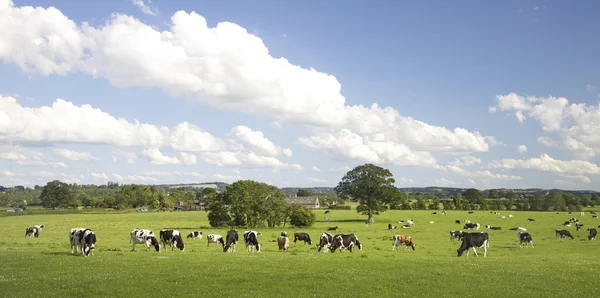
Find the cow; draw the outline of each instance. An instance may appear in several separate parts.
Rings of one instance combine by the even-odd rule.
[[[148,252],[150,248],[150,245],[154,246],[155,250],[160,253],[160,245],[158,240],[157,240],[153,231],[146,229],[142,229],[134,228],[130,233],[130,243],[132,243],[132,251],[135,251],[136,244],[145,244],[147,248],[146,251]]]
[[[484,248],[484,258],[487,254],[487,249],[489,246],[489,237],[488,233],[484,232],[475,232],[473,233],[467,233],[463,236],[462,240],[462,244],[457,250],[458,257],[462,256],[462,255],[466,250],[466,255],[468,258],[469,250],[471,247],[477,257],[478,255],[475,248]]]
[[[598,216],[596,215],[592,215],[592,218],[598,218]]]
[[[326,230],[331,231],[336,231],[338,228],[338,226],[334,226],[336,227],[330,227]]]
[[[330,247],[330,251],[331,253],[335,252],[335,250],[339,248],[340,252],[344,249],[348,249],[351,253],[353,250],[354,246],[357,246],[359,250],[362,250],[362,245],[354,234],[338,234],[334,236],[333,237],[332,242]]]
[[[457,224],[461,224],[461,221],[459,220],[455,220],[456,225]]]
[[[220,243],[223,247],[225,244],[225,243],[222,236],[218,234],[210,234],[208,235],[207,236],[207,248],[210,244],[211,243]]]
[[[34,225],[33,227],[38,229],[39,233],[40,232],[45,228],[45,225],[43,224],[39,225]]]
[[[317,252],[320,252],[323,248],[328,249],[331,244],[333,240],[333,235],[329,233],[325,232],[320,237],[320,241],[318,245],[317,246]]]
[[[497,227],[488,225],[484,226],[488,229],[495,230],[502,230],[502,229],[501,227]]]
[[[330,210],[327,210],[323,213],[325,214],[329,214],[330,212]]]
[[[580,212],[580,216],[584,216],[586,214],[584,212]]]
[[[471,221],[467,219],[466,220],[465,218],[464,223],[471,223]]]
[[[527,232],[520,232],[518,233],[519,243],[519,244],[520,249],[525,242],[526,249],[529,244],[530,244],[532,248],[534,248],[532,240],[532,236]]]
[[[430,214],[435,215],[437,214],[437,212],[433,212]]]
[[[580,222],[576,223],[576,231],[580,231],[581,227],[585,226],[584,225],[579,223]]]
[[[294,233],[294,245],[296,245],[296,243],[298,240],[302,241],[306,244],[312,245],[312,242],[310,237],[309,234],[305,233]]]
[[[574,238],[568,230],[555,230],[555,234],[557,239],[562,238],[569,238],[574,239]]]
[[[411,226],[407,224],[400,226],[404,229],[410,228]]]
[[[591,228],[586,230],[589,232],[588,240],[594,240],[596,239],[597,231],[595,228]]]
[[[397,229],[397,226],[393,226],[392,224],[388,224],[388,230],[393,230]]]
[[[257,236],[262,235],[260,232],[252,231],[245,231],[244,234],[244,239],[246,246],[246,250],[249,251],[253,251],[255,247],[257,252],[260,252],[261,244],[258,243],[258,241]]]
[[[527,220],[529,221],[533,221],[532,222],[536,220],[532,218],[528,218]]]
[[[180,232],[178,230],[170,229],[164,229],[159,232],[160,239],[161,244],[162,242],[163,248],[164,249],[166,249],[166,244],[170,244],[172,251],[177,247],[182,253],[184,250],[184,243],[181,236]]]
[[[565,221],[562,225],[565,227],[570,227],[571,226],[571,222],[567,221]]]
[[[26,230],[25,237],[33,237],[37,238],[39,235],[39,229],[35,227],[27,227]]]
[[[277,240],[278,244],[279,250],[287,251],[289,247],[289,238],[284,235],[280,235]]]
[[[511,230],[516,231],[516,230],[524,232],[528,230],[527,229],[522,227],[515,227],[508,229]]]
[[[468,214],[473,214],[474,212],[473,211],[469,211]]]
[[[466,223],[463,228],[466,229],[473,229],[473,228],[477,230],[479,230],[480,226],[480,224],[478,223]]]
[[[397,246],[401,245],[399,244],[404,244],[405,246],[405,250],[409,249],[409,246],[414,251],[416,247],[416,245],[413,241],[411,236],[405,235],[396,235],[394,236],[393,237],[393,243],[392,250],[396,250]]]
[[[224,245],[223,246],[223,252],[236,252],[236,245],[239,239],[238,232],[237,230],[232,229],[227,232],[226,237],[226,241]]]
[[[189,238],[201,240],[203,237],[203,233],[198,231],[194,231],[187,235],[186,239],[190,239]]]
[[[461,240],[464,233],[461,229],[460,231],[450,231],[450,240],[453,241],[454,241],[455,238],[459,238],[457,239]]]
[[[412,219],[410,219],[406,221],[406,224],[410,226],[415,226],[414,220]]]
[[[90,229],[86,228],[74,228],[70,230],[69,236],[69,240],[71,245],[71,249],[73,250],[73,254],[77,254],[78,246],[80,247],[82,255],[86,257],[91,253],[92,257],[94,254],[96,240],[96,236],[94,232]]]

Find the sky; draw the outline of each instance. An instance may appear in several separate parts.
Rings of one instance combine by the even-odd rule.
[[[148,184],[189,183],[251,179],[282,187],[336,186],[345,173],[360,164],[371,163],[390,169],[398,187],[551,188],[600,190],[600,41],[597,37],[599,1],[385,1],[343,1],[207,0],[197,1],[123,0],[91,1],[0,1],[0,186],[39,186],[56,179],[70,183],[103,184],[108,181]]]

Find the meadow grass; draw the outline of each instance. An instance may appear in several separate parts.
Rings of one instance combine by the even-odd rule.
[[[258,238],[263,245],[261,254],[246,252],[244,244],[239,242],[236,253],[223,253],[220,246],[207,246],[206,235],[212,233],[226,234],[227,229],[213,229],[208,226],[206,212],[160,212],[109,214],[69,214],[14,216],[0,218],[0,297],[50,297],[67,296],[118,297],[142,295],[192,296],[207,295],[246,297],[402,297],[406,296],[433,297],[565,297],[569,296],[596,297],[600,286],[596,279],[599,262],[600,241],[587,241],[585,228],[600,226],[600,220],[566,213],[502,211],[504,215],[513,214],[512,218],[503,219],[486,211],[476,211],[472,214],[462,211],[448,211],[446,215],[432,215],[430,211],[390,211],[376,217],[376,222],[368,227],[355,210],[335,210],[326,215],[330,221],[324,222],[324,211],[317,212],[318,221],[312,228],[259,228],[263,235]],[[144,245],[136,245],[137,252],[132,252],[128,233],[134,228],[148,228],[156,232],[164,228],[179,229],[184,235],[197,229],[205,233],[202,240],[185,240],[185,251],[145,251]],[[486,259],[482,249],[478,249],[479,256],[457,257],[455,253],[461,242],[450,242],[449,231],[463,228],[453,222],[457,219],[481,223],[481,230],[490,233],[490,246]],[[338,225],[338,233],[355,233],[364,245],[363,251],[327,253],[316,253],[319,235],[329,226]],[[90,227],[98,236],[95,256],[86,257],[71,255],[67,233],[74,227]],[[275,239],[285,229],[292,241],[294,232],[308,232],[313,240],[313,245],[292,244],[288,252],[279,252]],[[570,217],[579,217],[585,225],[581,232],[569,227],[576,240],[555,240],[554,230]],[[410,234],[417,245],[416,251],[391,251],[393,234]],[[532,235],[535,248],[518,248],[517,231],[508,231],[513,226],[525,226]],[[25,228],[36,224],[47,225],[38,238],[24,238]],[[416,227],[387,231],[387,223],[399,226],[398,220],[414,219]],[[503,227],[501,231],[486,230],[485,224]],[[526,221],[528,217],[536,218],[535,222]]]

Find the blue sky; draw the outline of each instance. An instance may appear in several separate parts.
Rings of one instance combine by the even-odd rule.
[[[433,186],[588,189],[600,190],[598,158],[600,151],[600,57],[600,41],[596,37],[598,1],[423,1],[350,1],[340,6],[341,1],[110,1],[91,3],[68,1],[0,1],[0,37],[0,185],[42,185],[53,179],[79,183],[172,183],[252,179],[280,186],[335,186],[346,171],[367,161],[390,169],[400,186]]]

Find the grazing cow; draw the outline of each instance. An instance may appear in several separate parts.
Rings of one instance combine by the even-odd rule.
[[[207,248],[210,244],[211,243],[220,243],[223,247],[225,244],[225,243],[222,236],[218,234],[210,234],[208,235],[207,236]]]
[[[455,220],[456,225],[457,224],[461,224],[461,221],[459,220]]]
[[[528,221],[534,221],[536,220],[532,218],[528,218]]]
[[[338,226],[334,226],[336,227],[330,227],[326,230],[331,231],[336,231],[338,228]]]
[[[294,243],[296,246],[296,242],[299,240],[302,241],[306,244],[312,245],[312,242],[310,237],[309,234],[305,233],[294,233]]]
[[[585,226],[584,225],[579,223],[580,222],[576,223],[576,231],[580,231],[581,227]]]
[[[405,250],[409,249],[409,246],[414,251],[416,247],[416,245],[413,241],[411,236],[405,235],[396,235],[394,236],[393,237],[393,243],[392,250],[396,250],[397,246],[401,245],[399,244],[404,244],[405,246]]]
[[[596,212],[594,211],[589,211],[591,214],[596,215]]]
[[[348,249],[351,253],[353,250],[354,246],[357,246],[359,250],[362,250],[362,245],[354,234],[338,234],[334,236],[330,247],[330,252],[335,252],[335,250],[339,248],[340,252],[344,249]]]
[[[465,218],[464,223],[470,223],[471,221],[467,219],[466,220]]]
[[[94,232],[90,229],[86,228],[74,228],[70,230],[69,237],[72,251],[73,249],[73,254],[77,254],[78,246],[80,247],[82,255],[86,257],[91,253],[92,257],[94,254],[96,240],[96,236]]]
[[[584,212],[580,212],[580,216],[584,216]]]
[[[465,233],[461,230],[459,231],[450,231],[450,240],[453,241],[454,241],[455,238],[458,238],[460,241]]]
[[[570,227],[571,226],[571,222],[567,221],[565,221],[562,225],[566,227]]]
[[[328,210],[323,213],[325,214],[329,214],[330,212],[330,210]]]
[[[522,227],[515,227],[511,228],[508,230],[518,231],[516,230],[524,232],[528,230],[527,229]]]
[[[35,227],[27,227],[25,237],[33,237],[37,238],[39,235],[39,229]]]
[[[195,231],[188,234],[186,238],[189,239],[189,238],[201,240],[203,237],[203,233],[198,231]]]
[[[184,252],[184,243],[181,236],[180,232],[178,230],[168,229],[164,229],[159,232],[160,239],[161,244],[162,242],[163,248],[164,249],[166,249],[166,244],[170,244],[170,245],[173,251],[176,247],[181,250],[180,251]]]
[[[397,226],[394,226],[390,224],[388,224],[388,230],[393,230],[397,229]]]
[[[473,214],[474,212],[473,211],[469,211],[468,214]]]
[[[130,233],[130,243],[132,243],[132,251],[135,251],[136,244],[145,244],[147,248],[146,251],[149,251],[150,245],[154,246],[155,250],[160,253],[160,245],[158,240],[157,240],[153,231],[146,229],[142,229],[134,228]]]
[[[410,219],[406,221],[406,224],[410,226],[415,226],[414,220],[412,219]]]
[[[473,228],[477,230],[479,230],[480,226],[480,224],[478,223],[468,223],[466,224],[465,224],[463,228],[466,229],[473,229]]]
[[[318,245],[317,246],[317,252],[320,252],[323,248],[328,249],[331,244],[333,240],[333,235],[329,233],[325,232],[320,237],[320,241]]]
[[[520,249],[525,242],[526,248],[529,244],[533,247],[531,248],[534,248],[532,240],[532,236],[527,232],[520,232],[518,233],[519,241],[519,248],[520,246]]]
[[[437,212],[433,212],[430,214],[435,215],[437,214]]]
[[[484,258],[487,254],[487,249],[489,246],[489,237],[488,233],[484,232],[475,232],[473,233],[467,233],[463,236],[462,241],[462,245],[457,249],[458,257],[462,256],[462,255],[466,250],[466,255],[468,258],[469,250],[471,247],[477,257],[478,255],[475,248],[484,248]]]
[[[502,229],[501,227],[497,227],[488,225],[484,226],[488,229],[495,230],[502,230]]]
[[[39,225],[34,225],[33,227],[38,229],[39,233],[40,232],[45,228],[45,225],[43,224]]]
[[[510,213],[508,217],[511,218],[514,216],[511,214]]]
[[[261,244],[258,243],[258,241],[257,236],[262,235],[260,232],[252,231],[245,231],[244,234],[244,238],[246,246],[246,250],[252,252],[255,247],[257,252],[260,252]]]
[[[596,215],[592,215],[592,218],[598,218],[598,216]]]
[[[591,228],[586,230],[590,232],[589,233],[588,240],[594,240],[596,239],[597,231],[595,228]]]
[[[223,246],[223,252],[236,252],[236,245],[239,239],[238,235],[238,231],[232,229],[227,232],[226,237],[226,242]]]
[[[574,239],[574,238],[568,230],[555,230],[555,234],[557,239],[562,238],[569,238]]]
[[[287,251],[289,247],[289,238],[283,235],[281,236],[279,236],[277,240],[278,244],[279,250]]]

